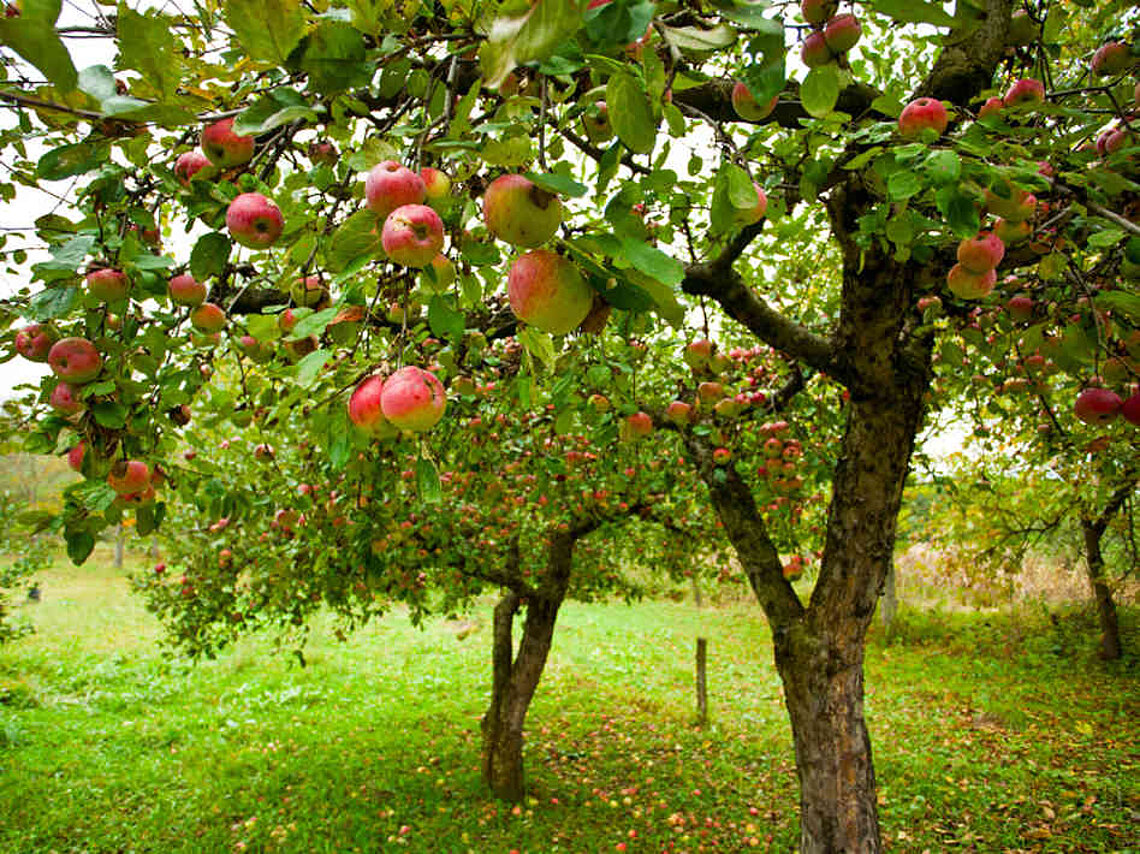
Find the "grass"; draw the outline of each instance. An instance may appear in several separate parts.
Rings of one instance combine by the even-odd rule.
[[[0,852],[241,852],[606,852],[625,842],[629,851],[789,851],[795,847],[797,790],[789,732],[765,623],[748,603],[700,611],[687,602],[567,606],[560,618],[551,659],[529,718],[527,760],[532,797],[517,811],[487,798],[479,781],[477,732],[490,681],[487,614],[475,615],[483,626],[460,641],[454,623],[434,622],[421,632],[395,615],[339,642],[331,639],[331,622],[318,626],[302,669],[267,638],[249,638],[217,660],[194,666],[159,649],[160,630],[101,554],[89,568],[56,568],[44,578],[44,602],[29,609],[38,633],[0,651]],[[1108,667],[1095,659],[1095,626],[1078,610],[1053,623],[1045,613],[925,615],[903,612],[891,639],[874,634],[867,655],[867,712],[875,744],[883,830],[889,851],[1096,852],[1140,850],[1140,683],[1136,658]],[[697,635],[709,638],[712,724],[693,725],[692,663]],[[1129,642],[1138,638],[1135,612],[1124,611]]]

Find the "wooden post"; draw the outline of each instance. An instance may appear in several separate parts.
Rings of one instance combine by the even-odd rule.
[[[696,654],[696,682],[698,717],[699,722],[702,726],[707,723],[708,717],[707,685],[706,673],[707,669],[707,639],[698,636]]]

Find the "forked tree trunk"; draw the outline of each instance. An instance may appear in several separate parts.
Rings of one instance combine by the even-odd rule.
[[[493,632],[493,674],[491,703],[482,720],[482,772],[484,780],[495,796],[506,801],[521,801],[525,794],[525,780],[523,760],[524,730],[526,715],[541,677],[550,649],[558,611],[565,597],[569,581],[574,538],[566,533],[552,536],[546,578],[537,591],[527,594],[522,636],[516,656],[513,647],[513,618],[524,602],[515,591],[506,591],[495,608]]]

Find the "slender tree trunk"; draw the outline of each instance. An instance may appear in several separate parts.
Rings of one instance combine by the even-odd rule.
[[[1104,560],[1101,545],[1104,529],[1091,519],[1082,518],[1082,529],[1086,555],[1086,570],[1095,598],[1101,631],[1101,657],[1107,660],[1116,660],[1122,656],[1122,648],[1117,613],[1111,589],[1104,579]]]
[[[116,527],[113,564],[115,569],[123,569],[125,534],[122,525]]]
[[[881,623],[885,631],[889,633],[898,609],[898,602],[896,586],[896,579],[897,569],[892,559],[884,586],[884,591],[879,603]]]

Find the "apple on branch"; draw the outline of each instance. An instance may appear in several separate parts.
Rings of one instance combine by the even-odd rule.
[[[203,130],[200,145],[205,157],[213,164],[223,170],[246,163],[252,159],[254,151],[254,137],[238,135],[233,130],[234,118],[230,117],[215,122]]]
[[[252,192],[239,195],[229,205],[226,215],[226,224],[231,236],[237,243],[252,249],[265,249],[273,245],[281,235],[284,225],[283,219],[280,209],[270,200],[261,193]]]
[[[426,197],[426,186],[422,177],[410,169],[390,159],[378,164],[371,169],[366,179],[365,190],[366,206],[382,220],[399,207],[406,205],[421,205]]]
[[[102,366],[102,359],[93,343],[86,339],[78,337],[69,337],[57,341],[51,348],[48,355],[48,363],[54,373],[60,378],[73,384],[80,385],[91,381],[98,375]]]
[[[563,218],[562,204],[556,195],[538,186],[522,175],[511,174],[502,176],[492,181],[485,192],[483,204],[484,220],[489,231],[497,237],[513,245],[525,248],[537,247],[554,236]]]
[[[380,392],[381,413],[397,428],[417,432],[429,430],[441,420],[446,406],[446,394],[442,385],[433,373],[414,366],[405,366],[385,381]]]
[[[515,261],[508,274],[508,298],[513,313],[522,320],[552,335],[563,335],[577,328],[591,311],[595,293],[574,264],[564,257],[548,250],[532,250]]]

